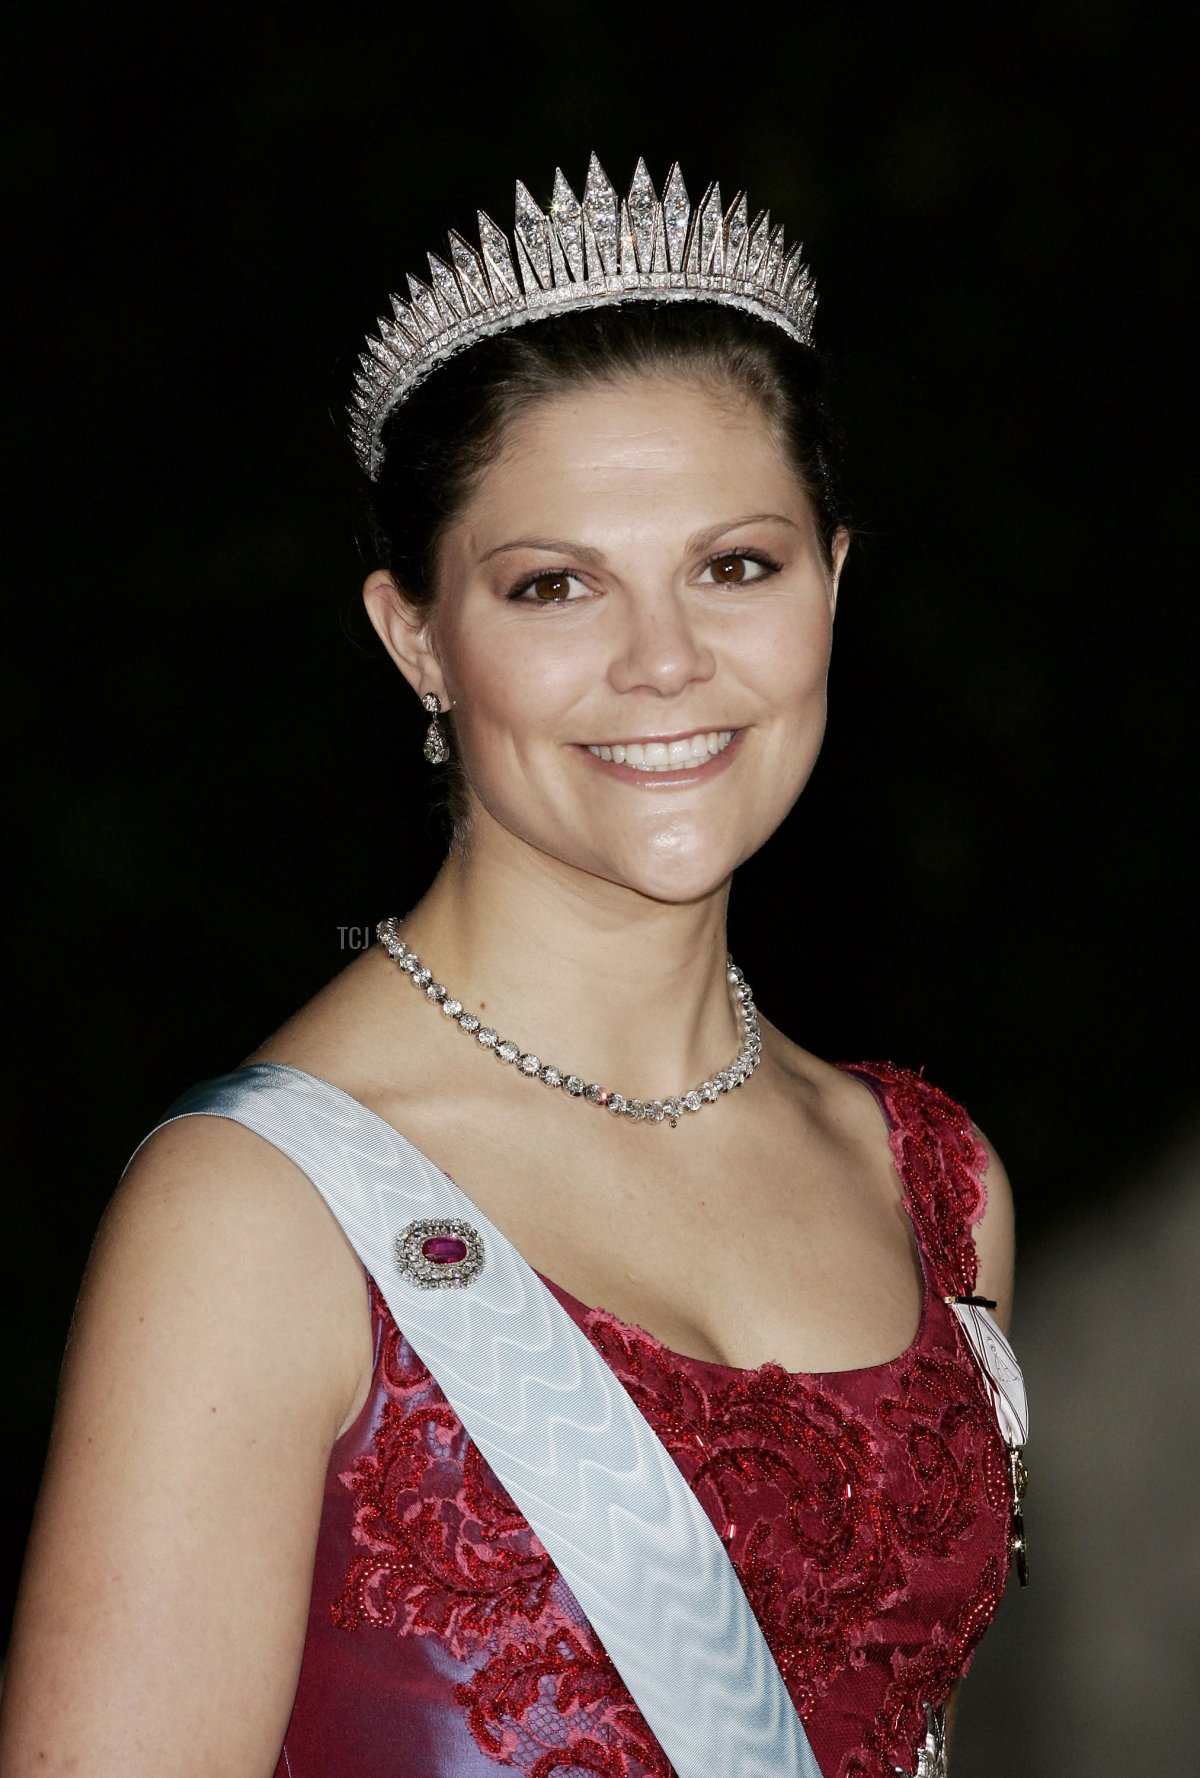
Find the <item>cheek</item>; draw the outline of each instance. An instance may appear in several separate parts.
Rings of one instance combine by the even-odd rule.
[[[520,755],[524,743],[547,737],[561,739],[571,711],[590,684],[586,651],[548,633],[556,618],[550,614],[541,620],[548,628],[530,634],[531,626],[519,623],[497,625],[485,636],[460,637],[447,654],[445,663],[455,699],[455,725],[467,752],[503,743],[510,753]]]
[[[774,623],[758,626],[747,638],[742,658],[744,671],[769,706],[784,717],[790,710],[801,716],[811,709],[814,697],[822,701],[831,656],[832,618],[825,598],[816,598],[780,608]]]

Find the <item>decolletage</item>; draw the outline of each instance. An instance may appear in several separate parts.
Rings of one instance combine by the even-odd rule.
[[[794,1375],[771,1363],[749,1371],[675,1353],[649,1334],[545,1281],[624,1384],[677,1463],[726,1544],[827,1778],[866,1778],[914,1767],[927,1703],[940,1704],[966,1666],[999,1601],[1007,1566],[1010,1497],[1005,1450],[974,1362],[943,1299],[975,1285],[973,1226],[983,1212],[985,1153],[962,1109],[917,1076],[885,1064],[851,1067],[881,1104],[924,1270],[924,1311],[912,1345],[885,1364],[819,1375]],[[367,1403],[330,1456],[302,1673],[278,1775],[301,1778],[481,1778],[508,1771],[534,1778],[668,1778],[669,1768],[624,1686],[542,1546],[488,1467],[372,1285],[376,1362]]]

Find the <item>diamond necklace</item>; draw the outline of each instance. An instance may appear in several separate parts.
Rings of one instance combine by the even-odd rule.
[[[762,1046],[758,1016],[749,985],[731,958],[727,960],[727,975],[741,1029],[742,1047],[732,1064],[692,1090],[669,1098],[645,1102],[585,1081],[581,1076],[564,1072],[502,1036],[454,998],[400,936],[398,919],[391,915],[376,927],[377,939],[417,987],[484,1050],[490,1050],[500,1062],[515,1066],[520,1074],[635,1121],[668,1122],[673,1129],[683,1113],[694,1113],[717,1101],[721,1095],[743,1085],[760,1062]]]

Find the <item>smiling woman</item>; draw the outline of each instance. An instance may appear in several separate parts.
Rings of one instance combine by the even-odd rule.
[[[522,419],[536,410],[542,451],[549,449],[548,415],[559,409],[557,436],[567,442],[585,396],[642,398],[642,410],[617,411],[613,473],[620,473],[623,451],[626,487],[636,480],[638,502],[648,510],[656,480],[667,476],[670,445],[654,403],[657,393],[705,404],[708,441],[716,459],[708,471],[720,478],[734,468],[734,440],[751,424],[758,456],[770,460],[769,485],[787,485],[779,522],[811,533],[834,581],[849,537],[834,473],[835,437],[825,398],[826,367],[814,350],[736,309],[678,303],[550,313],[534,330],[504,332],[478,341],[470,353],[447,363],[382,422],[383,459],[371,501],[377,552],[413,611],[428,613],[445,576],[444,547],[454,517],[481,488],[504,440],[510,460],[525,435]],[[489,546],[511,571],[507,594],[523,602],[556,607],[598,591],[586,572],[601,566],[599,549],[580,534],[536,526]],[[729,519],[712,525],[712,507],[703,509],[703,530],[671,539],[698,578],[736,586],[781,570],[775,544],[740,534],[742,525],[771,523],[749,465],[744,481],[759,495],[742,521],[730,486],[716,505]],[[468,811],[462,765],[456,752],[448,765],[446,795],[459,822]],[[597,464],[589,481],[595,497],[604,499],[595,480]],[[629,421],[643,423],[642,435],[629,431]],[[524,549],[528,567],[514,560]],[[685,414],[682,437],[692,431]]]
[[[834,1068],[761,1019],[724,937],[730,879],[801,796],[822,743],[834,616],[849,537],[835,491],[807,272],[767,226],[711,194],[694,214],[676,170],[659,199],[641,166],[622,206],[594,161],[582,205],[559,175],[549,215],[519,186],[516,251],[485,217],[479,255],[458,238],[364,357],[351,432],[371,490],[378,555],[363,596],[386,652],[433,718],[426,751],[452,762],[456,832],[426,897],[233,1073],[192,1090],[140,1148],[107,1215],[81,1299],[6,1688],[5,1778],[87,1769],[93,1778],[181,1778],[198,1770],[295,1778],[550,1778],[865,1778],[946,1771],[945,1706],[998,1602],[1019,1520],[1024,1391],[1001,1331],[1011,1297],[1012,1217],[1002,1169],[965,1112],[919,1076],[886,1062]]]
[[[490,349],[491,368],[512,409],[504,431],[491,436],[487,465],[452,493],[438,537],[433,597],[415,601],[390,567],[368,577],[367,608],[395,661],[420,696],[432,693],[453,717],[454,755],[469,791],[466,854],[520,840],[599,879],[654,897],[694,900],[712,894],[775,829],[804,786],[822,740],[833,608],[848,535],[840,526],[825,545],[804,480],[752,382],[716,381],[715,350],[726,329],[734,367],[753,322],[630,309],[606,360],[596,314],[563,316]],[[577,364],[580,334],[590,335],[586,381],[575,370],[554,388],[543,364],[539,399],[516,402],[512,356]],[[703,377],[680,362],[688,335],[703,340]],[[651,793],[630,803],[630,786]],[[690,743],[705,736],[700,759]]]

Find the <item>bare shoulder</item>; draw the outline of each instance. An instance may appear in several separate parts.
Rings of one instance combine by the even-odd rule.
[[[132,1297],[153,1305],[156,1330],[189,1328],[193,1338],[207,1340],[216,1324],[239,1331],[245,1367],[270,1369],[281,1351],[312,1362],[314,1388],[327,1387],[332,1399],[352,1388],[367,1320],[362,1269],[321,1198],[300,1170],[270,1143],[228,1118],[201,1115],[182,1118],[157,1130],[140,1148],[123,1177],[101,1223],[81,1300],[81,1312],[90,1313],[100,1298],[118,1312]]]
[[[304,1642],[309,1585],[329,1454],[371,1350],[362,1271],[316,1192],[293,1165],[261,1139],[226,1119],[196,1115],[155,1131],[132,1162],[101,1224],[75,1318],[15,1626],[3,1701],[0,1765],[6,1772],[87,1770],[97,1778],[173,1778],[195,1770],[248,1772],[272,1770],[286,1724]]]
[[[833,1139],[858,1147],[860,1154],[878,1146],[881,1114],[870,1090],[846,1068],[826,1063],[770,1027],[768,1037],[769,1052],[808,1115]],[[978,1290],[997,1303],[996,1318],[1006,1329],[1011,1318],[1015,1242],[1013,1196],[1008,1174],[993,1144],[976,1126],[973,1132],[985,1151],[987,1162],[983,1178],[986,1195],[985,1210],[973,1230],[979,1264]]]

